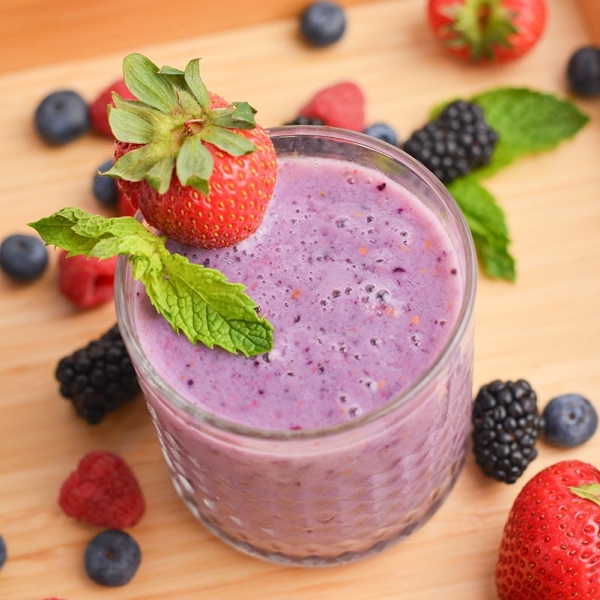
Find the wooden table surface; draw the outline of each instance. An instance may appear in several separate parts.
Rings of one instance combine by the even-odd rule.
[[[243,556],[215,539],[188,513],[173,490],[141,397],[93,428],[76,417],[68,403],[60,398],[53,373],[58,360],[108,328],[116,319],[112,304],[90,311],[75,310],[57,292],[55,255],[41,280],[20,286],[0,276],[0,531],[8,545],[9,559],[0,572],[0,599],[37,600],[52,596],[67,600],[152,600],[202,598],[213,600],[386,600],[494,600],[493,570],[502,528],[512,501],[526,480],[544,467],[566,457],[600,463],[600,433],[579,450],[557,450],[540,441],[539,456],[519,482],[509,487],[482,477],[471,457],[447,503],[421,531],[383,555],[350,566],[321,570],[283,568]],[[90,135],[64,148],[49,148],[36,137],[32,127],[33,110],[44,95],[58,88],[73,88],[89,99],[120,74],[122,56],[140,50],[157,63],[183,67],[190,58],[200,55],[207,85],[230,100],[247,99],[258,109],[258,118],[266,127],[287,121],[316,89],[343,78],[356,80],[366,91],[368,120],[391,122],[404,138],[423,122],[430,107],[442,99],[479,92],[500,85],[524,85],[566,96],[564,72],[569,53],[591,40],[597,21],[597,0],[587,0],[588,18],[572,0],[549,0],[549,21],[543,39],[530,55],[510,65],[485,68],[463,65],[444,55],[429,35],[424,19],[424,0],[387,0],[351,3],[347,35],[336,47],[309,50],[298,38],[294,12],[301,4],[257,0],[257,8],[233,1],[232,16],[215,18],[213,32],[206,23],[193,27],[202,17],[175,10],[203,3],[173,0],[169,3],[118,2],[86,3],[64,1],[62,13],[50,0],[2,0],[0,10],[0,166],[0,236],[28,230],[25,224],[70,204],[98,211],[90,191],[92,173],[113,150],[110,142]],[[494,379],[529,378],[543,406],[554,394],[582,392],[600,407],[600,100],[575,100],[592,120],[576,139],[547,154],[525,158],[486,182],[507,214],[519,276],[515,284],[481,277],[476,306],[475,387]],[[66,517],[56,504],[60,484],[85,452],[102,447],[122,454],[136,471],[148,502],[147,513],[132,532],[141,545],[144,560],[132,583],[108,590],[88,581],[82,567],[83,548],[97,530]],[[134,19],[132,6],[142,12]]]

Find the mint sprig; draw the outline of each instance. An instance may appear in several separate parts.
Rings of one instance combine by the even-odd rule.
[[[246,356],[252,356],[272,350],[274,329],[267,320],[256,313],[257,306],[251,298],[245,294],[243,284],[229,282],[221,272],[189,262],[184,256],[169,252],[165,245],[166,237],[155,236],[133,217],[108,218],[90,214],[78,208],[70,207],[30,224],[39,234],[46,244],[61,247],[72,255],[82,255],[104,259],[117,255],[129,255],[134,278],[142,282],[154,307],[169,323],[175,332],[182,333],[194,344],[200,342],[210,348],[218,346],[234,354],[240,352]]]
[[[494,89],[474,96],[470,99],[482,107],[487,123],[498,133],[499,139],[489,164],[449,183],[448,188],[463,212],[471,230],[481,266],[488,276],[513,281],[517,278],[515,261],[509,250],[510,238],[504,214],[493,195],[480,183],[521,157],[554,149],[563,141],[573,138],[589,121],[589,117],[583,113],[569,100],[561,99],[554,95],[525,88],[505,87]],[[433,111],[434,115],[441,110],[439,104]]]

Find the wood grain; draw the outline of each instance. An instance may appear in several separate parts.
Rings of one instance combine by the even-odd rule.
[[[582,448],[564,452],[539,443],[540,455],[520,482],[510,487],[485,479],[470,459],[447,503],[421,531],[381,556],[347,567],[310,571],[278,567],[242,556],[207,533],[182,506],[171,485],[142,399],[111,415],[97,427],[86,426],[59,396],[53,373],[58,360],[109,327],[115,320],[113,305],[85,312],[75,310],[57,293],[55,254],[49,269],[39,281],[23,287],[0,276],[0,531],[9,546],[9,559],[0,573],[0,599],[38,600],[52,596],[69,600],[148,600],[209,598],[213,600],[340,600],[431,600],[494,600],[493,570],[502,527],[512,501],[526,480],[544,467],[566,457],[598,462],[600,434]],[[156,62],[183,66],[191,56],[202,55],[206,83],[227,98],[251,100],[263,125],[282,124],[317,88],[342,78],[355,79],[366,91],[368,121],[388,121],[405,137],[425,120],[428,109],[444,98],[473,94],[499,85],[524,85],[567,96],[563,70],[571,50],[591,40],[589,25],[575,2],[549,0],[550,20],[540,44],[524,59],[502,67],[478,68],[459,63],[444,55],[428,34],[423,18],[423,0],[380,0],[349,7],[350,32],[337,46],[319,51],[307,48],[297,38],[295,17],[201,34],[187,30],[166,40],[156,37],[116,48],[106,40],[87,52],[74,45],[67,56],[61,53],[65,40],[48,41],[48,55],[0,74],[0,199],[1,203],[0,236],[28,229],[25,224],[70,204],[97,211],[90,189],[92,172],[112,151],[111,143],[90,135],[64,148],[48,148],[34,134],[31,123],[36,104],[44,94],[61,87],[73,87],[89,99],[119,74],[122,57],[126,51],[142,51]],[[496,378],[528,378],[537,391],[542,406],[555,394],[572,391],[584,393],[600,408],[600,275],[600,103],[573,99],[592,119],[580,135],[552,152],[523,159],[486,182],[507,214],[519,277],[515,285],[480,277],[476,309],[475,386]],[[82,551],[96,530],[64,517],[56,503],[59,486],[83,452],[104,447],[123,454],[137,473],[147,500],[148,512],[132,532],[143,549],[143,563],[134,580],[126,587],[107,590],[88,582],[82,567]],[[28,35],[45,35],[32,0],[3,1],[3,7]],[[63,3],[70,8],[69,18],[92,40],[97,23],[90,3]],[[148,10],[144,27],[157,28],[157,16]]]

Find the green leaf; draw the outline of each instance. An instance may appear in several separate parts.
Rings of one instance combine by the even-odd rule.
[[[165,269],[169,276],[160,283],[160,301],[155,305],[160,312],[163,306],[168,307],[169,321],[176,332],[182,330],[191,342],[198,340],[210,348],[217,345],[230,352],[240,351],[249,356],[269,351],[273,341],[273,329],[264,319],[257,317],[255,303],[243,293],[244,286],[240,284],[232,284],[218,271],[206,268],[198,269],[185,258],[176,254],[170,254],[165,259]],[[156,286],[158,282],[154,281],[152,285]]]
[[[132,113],[108,105],[108,117],[111,130],[116,139],[128,143],[132,143],[145,144],[151,142],[154,137],[154,127],[149,121]]]
[[[120,157],[114,164],[104,175],[122,179],[129,181],[141,181],[148,179],[152,186],[151,180],[156,185],[157,177],[163,172],[159,170],[158,172],[153,171],[154,166],[166,157],[159,153],[165,149],[157,144],[150,143],[130,151]],[[168,180],[170,181],[172,170]]]
[[[73,231],[73,221],[62,214],[58,213],[52,217],[43,218],[36,222],[28,224],[32,227],[39,233],[43,240],[47,238],[54,240],[53,244],[69,251],[70,255],[87,254],[92,251],[96,243],[95,241],[91,240],[86,236],[80,235]]]
[[[190,262],[184,256],[169,253],[165,246],[166,238],[154,235],[133,217],[107,218],[70,207],[30,224],[47,244],[58,246],[73,254],[82,254],[103,259],[118,255],[129,255],[133,276],[144,284],[149,297],[158,312],[164,316],[176,332],[182,333],[194,344],[200,342],[211,348],[218,346],[230,352],[251,356],[269,351],[273,343],[273,329],[266,319],[258,316],[255,302],[243,292],[245,288],[242,284],[229,282],[222,273]]]
[[[184,72],[179,69],[165,65],[158,70],[159,74],[170,75],[175,76],[179,76],[183,77],[184,76]]]
[[[206,196],[209,194],[209,179],[213,169],[214,161],[212,155],[198,137],[188,137],[184,143],[177,158],[177,173],[180,183],[185,186],[192,186]]]
[[[587,484],[583,484],[579,486],[572,486],[568,488],[570,491],[579,497],[584,499],[589,500],[600,506],[600,484],[596,483],[591,483]]]
[[[185,80],[189,88],[204,112],[208,111],[210,107],[210,99],[208,91],[200,76],[199,63],[199,59],[193,59],[187,64],[185,72]]]
[[[244,102],[232,104],[233,108],[214,109],[211,114],[213,124],[218,126],[227,128],[248,130],[256,127],[256,122],[254,116],[256,112],[248,103]]]
[[[476,177],[467,176],[455,180],[447,186],[463,213],[471,231],[481,266],[487,275],[494,278],[500,278],[512,281],[516,280],[516,271],[514,258],[510,255],[509,246],[510,240],[504,214],[489,191],[482,187]]]
[[[248,154],[252,152],[256,149],[255,145],[245,137],[239,134],[223,128],[209,125],[200,132],[200,136],[203,141],[211,143],[223,151],[233,156],[240,156]]]
[[[476,172],[479,178],[488,177],[520,157],[529,154],[551,150],[558,146],[560,142],[574,137],[590,119],[569,100],[561,99],[555,96],[525,88],[508,87],[496,89],[476,95],[471,99],[483,108],[487,123],[498,132],[499,139],[490,164]]]
[[[160,194],[164,194],[168,189],[172,180],[173,170],[175,164],[175,160],[172,155],[168,154],[154,163],[148,170],[145,179],[152,188]]]
[[[141,101],[167,114],[177,109],[178,105],[177,95],[167,79],[160,76],[158,67],[142,54],[132,53],[125,57],[123,64],[124,79],[129,90]]]

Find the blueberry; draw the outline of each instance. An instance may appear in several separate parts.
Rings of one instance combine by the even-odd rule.
[[[115,179],[102,175],[112,167],[114,162],[111,157],[101,164],[98,169],[93,178],[92,189],[94,196],[98,201],[101,204],[105,206],[115,206],[118,201],[118,191]]]
[[[346,26],[346,18],[344,10],[334,2],[320,1],[311,4],[302,12],[300,23],[300,30],[305,39],[314,46],[323,47],[331,45],[340,40],[345,32]]]
[[[97,535],[91,540],[86,548],[84,556],[84,565],[87,575],[95,582],[102,585],[113,587],[122,586],[128,583],[136,573],[141,561],[141,549],[133,537],[124,531],[113,529],[109,529]]]
[[[394,146],[398,146],[398,137],[396,132],[390,125],[383,123],[378,122],[371,125],[366,128],[364,132],[365,133],[371,136],[386,142]]]
[[[48,252],[46,247],[40,238],[31,235],[17,234],[13,234],[5,238],[0,245],[0,267],[6,274],[15,279],[22,281],[31,281],[41,276],[48,264]]]
[[[60,145],[66,144],[76,139],[88,131],[91,126],[91,120],[87,103],[79,94],[71,90],[62,90],[51,93],[42,100],[36,109],[34,120],[37,131],[45,140],[53,144]]]
[[[586,96],[590,97],[600,94],[600,48],[593,46],[584,46],[575,51],[571,56],[568,62],[567,69],[567,79],[572,91],[582,96]]]
[[[1,569],[6,561],[7,557],[7,551],[6,544],[4,539],[0,534],[0,569]]]
[[[594,407],[587,398],[579,394],[565,394],[553,398],[544,409],[543,416],[545,423],[544,433],[547,440],[558,446],[569,447],[576,447],[588,441],[596,431],[598,424],[598,416]]]

